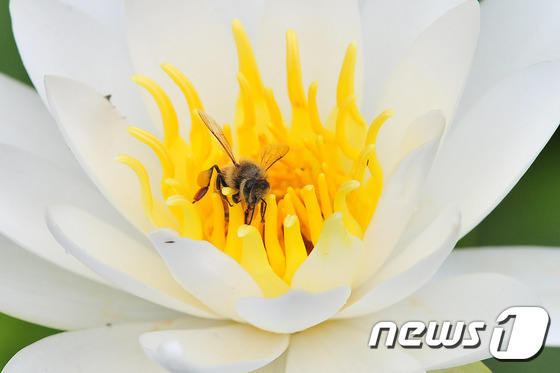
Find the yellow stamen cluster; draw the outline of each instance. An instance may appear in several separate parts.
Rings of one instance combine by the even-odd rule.
[[[272,191],[266,198],[265,224],[261,223],[259,206],[250,225],[244,225],[244,202],[227,206],[214,188],[216,175],[212,177],[210,193],[193,205],[193,198],[198,189],[197,180],[198,174],[214,165],[225,166],[231,161],[195,112],[204,109],[193,84],[175,67],[166,63],[161,67],[181,89],[190,108],[192,124],[188,144],[179,134],[179,123],[174,107],[163,89],[147,77],[136,75],[132,79],[152,95],[160,110],[164,129],[163,142],[151,133],[136,127],[129,127],[129,133],[152,149],[159,159],[163,172],[160,197],[151,191],[148,173],[139,161],[128,155],[120,155],[115,159],[127,165],[137,174],[141,187],[143,209],[155,227],[171,227],[183,236],[198,240],[207,240],[240,263],[258,282],[266,296],[277,296],[287,291],[295,273],[319,239],[324,220],[335,212],[342,212],[342,220],[350,233],[361,239],[372,217],[383,186],[382,170],[376,155],[375,140],[380,127],[393,113],[389,110],[382,113],[368,127],[357,106],[353,85],[358,44],[352,42],[348,47],[339,78],[336,96],[337,106],[333,109],[325,123],[321,121],[316,101],[318,82],[311,83],[307,97],[303,86],[297,37],[293,29],[286,33],[287,53],[288,93],[292,108],[292,123],[287,126],[271,89],[263,84],[249,40],[240,22],[235,20],[232,27],[239,58],[238,80],[240,89],[233,125],[223,124],[223,131],[239,158],[253,158],[258,162],[262,147],[271,142],[287,143],[291,151],[267,172]],[[229,199],[238,191],[225,187],[221,193]]]

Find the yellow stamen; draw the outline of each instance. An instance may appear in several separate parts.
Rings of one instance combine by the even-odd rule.
[[[359,156],[356,160],[352,170],[351,175],[352,179],[360,181],[363,180],[363,175],[368,164],[370,160],[375,157],[377,159],[375,154],[376,149],[374,144],[372,144],[367,146],[361,151]]]
[[[329,217],[333,212],[326,179],[325,175],[326,174],[322,173],[318,175],[318,180],[317,182],[319,191],[319,195],[321,203],[321,210],[324,217],[325,218]]]
[[[325,129],[321,123],[316,98],[318,86],[318,82],[314,82],[310,85],[309,92],[309,100],[310,118],[311,126],[314,132],[318,135],[320,135],[328,141],[331,142],[336,141],[334,135],[329,131]]]
[[[337,93],[337,103],[338,107],[342,107],[345,100],[350,96],[354,94],[354,84],[355,68],[357,56],[357,44],[354,40],[348,47],[346,52],[338,82]]]
[[[198,240],[203,240],[202,223],[201,218],[198,210],[194,206],[193,204],[180,195],[175,195],[168,198],[166,202],[168,206],[178,206],[182,208],[184,213],[184,218],[181,224],[181,236],[187,237]]]
[[[279,242],[277,227],[278,212],[277,211],[276,196],[273,194],[269,194],[265,199],[267,206],[265,214],[265,221],[266,221],[264,234],[264,238],[268,259],[272,268],[277,275],[281,277],[284,275],[285,269],[285,257]]]
[[[170,227],[177,230],[179,229],[178,221],[174,218],[169,209],[165,208],[161,202],[153,199],[148,173],[142,164],[135,158],[125,154],[122,154],[115,157],[115,160],[126,165],[134,171],[140,184],[142,203],[145,215],[149,218],[153,225],[157,227]]]
[[[370,126],[367,134],[366,141],[366,145],[370,145],[375,143],[378,133],[381,127],[385,122],[388,119],[394,115],[394,111],[389,109],[384,111],[376,117]]]
[[[287,192],[295,209],[296,214],[300,220],[303,226],[308,227],[307,215],[305,207],[303,203],[300,198],[296,192],[292,187],[288,187]]]
[[[267,258],[260,234],[255,227],[248,225],[243,225],[238,230],[238,236],[242,241],[242,253],[241,264],[251,275],[259,285],[263,291],[265,297],[275,297],[283,294],[289,290],[289,286],[272,270]]]
[[[340,109],[337,116],[336,123],[336,138],[340,147],[340,148],[345,155],[352,160],[356,159],[358,155],[358,151],[353,147],[349,144],[346,136],[346,132],[345,128],[346,122],[346,118],[351,104],[355,102],[357,95],[352,95],[347,97]]]
[[[293,198],[291,194],[289,194],[289,193],[285,195],[283,200],[284,202],[284,206],[286,213],[287,214],[292,215],[296,215],[296,210],[293,203],[292,198]]]
[[[132,80],[146,89],[152,95],[158,106],[163,120],[164,136],[164,143],[166,147],[169,147],[173,141],[175,141],[179,134],[179,125],[175,110],[168,96],[160,86],[150,79],[141,75],[133,75]]]
[[[361,239],[363,237],[363,233],[361,228],[357,221],[353,218],[348,208],[346,197],[351,191],[359,187],[360,183],[354,180],[350,180],[339,187],[335,197],[334,204],[334,211],[343,213],[343,221],[345,225],[350,232],[357,237]]]
[[[252,88],[259,92],[263,91],[264,87],[261,79],[256,60],[253,50],[247,35],[241,23],[237,18],[232,23],[232,28],[237,48],[239,67],[240,73],[244,75],[249,83],[251,84]]]
[[[137,127],[131,126],[127,128],[128,133],[150,147],[154,152],[157,156],[163,169],[164,177],[166,178],[170,178],[174,177],[175,171],[169,155],[166,149],[156,136],[149,132]]]
[[[185,75],[172,65],[168,63],[161,64],[161,68],[168,74],[182,91],[187,101],[191,115],[191,126],[190,141],[192,145],[197,147],[193,154],[198,154],[197,161],[200,161],[206,159],[212,148],[211,136],[202,122],[198,115],[195,114],[194,109],[204,111],[204,108],[197,92],[194,86],[191,82]]]
[[[371,175],[370,179],[366,182],[366,190],[368,194],[372,200],[374,206],[371,212],[372,216],[382,191],[383,185],[383,172],[382,167],[377,157],[378,156],[372,156],[368,164],[368,168],[370,171]]]
[[[271,121],[275,129],[280,133],[283,140],[287,141],[288,137],[288,131],[285,125],[282,114],[274,97],[273,90],[269,87],[265,87],[265,97],[268,110],[270,114]]]
[[[212,197],[213,218],[212,233],[210,238],[210,242],[219,249],[224,250],[225,248],[225,219],[223,202],[221,198],[218,193],[212,193],[211,199]]]
[[[284,221],[284,234],[286,249],[286,270],[284,276],[284,280],[287,284],[291,284],[291,281],[295,273],[301,264],[307,258],[307,254],[303,240],[301,235],[301,231],[298,217],[294,215],[288,215]]]
[[[226,240],[225,253],[227,254],[239,262],[241,262],[241,256],[242,244],[237,234],[238,228],[244,224],[244,212],[241,204],[233,204],[233,206],[229,207],[229,218],[228,231]],[[227,187],[222,189],[222,193],[232,202],[230,198],[236,191]]]
[[[302,79],[301,66],[297,36],[294,30],[291,29],[286,32],[287,54],[288,94],[291,102],[294,107],[298,107],[307,108],[307,101],[304,90]]]
[[[177,194],[181,195],[187,199],[191,199],[193,194],[193,193],[188,190],[183,184],[172,178],[168,178],[164,180],[164,184],[168,186],[174,190],[175,194]]]
[[[242,103],[243,114],[241,123],[238,127],[238,133],[239,149],[245,157],[255,157],[259,146],[258,137],[255,126],[256,122],[255,103],[247,80],[243,74],[238,73],[237,76],[241,91],[240,99]]]
[[[314,246],[317,243],[320,235],[323,224],[323,220],[315,192],[315,189],[313,185],[308,185],[303,188],[303,197],[305,202],[305,206],[307,211],[307,216],[309,224],[311,239]]]

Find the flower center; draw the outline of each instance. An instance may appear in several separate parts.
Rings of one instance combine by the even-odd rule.
[[[240,88],[233,125],[223,124],[223,133],[239,159],[251,159],[259,165],[262,149],[271,142],[289,145],[289,152],[265,172],[271,192],[263,198],[266,204],[263,224],[260,211],[262,204],[255,204],[254,218],[249,225],[244,225],[247,204],[243,199],[238,204],[232,197],[239,192],[226,183],[220,191],[215,188],[218,172],[213,172],[208,193],[194,204],[194,196],[205,183],[198,175],[208,175],[207,171],[216,164],[220,169],[235,167],[220,144],[204,124],[196,110],[204,111],[203,105],[193,85],[184,74],[169,63],[162,64],[162,68],[182,90],[190,108],[192,125],[188,142],[179,135],[179,124],[174,107],[163,89],[147,77],[136,75],[131,79],[151,93],[159,108],[164,126],[163,141],[151,133],[136,127],[127,128],[130,134],[150,147],[158,157],[162,167],[161,194],[152,191],[147,171],[138,160],[128,155],[120,155],[115,158],[128,166],[137,174],[141,187],[143,209],[156,228],[171,227],[183,236],[198,240],[207,240],[240,263],[258,282],[266,296],[276,296],[286,292],[296,271],[318,241],[324,220],[335,212],[341,213],[343,222],[350,233],[361,239],[372,217],[383,186],[383,173],[376,155],[375,142],[380,127],[392,114],[391,110],[383,111],[368,127],[357,106],[354,82],[357,45],[354,41],[348,47],[339,77],[336,95],[337,103],[325,123],[321,123],[316,100],[318,82],[312,83],[306,96],[302,81],[297,35],[292,29],[286,33],[288,92],[292,108],[292,123],[287,126],[270,87],[264,87],[253,51],[242,25],[235,19],[232,26],[239,58],[239,72],[237,76]]]

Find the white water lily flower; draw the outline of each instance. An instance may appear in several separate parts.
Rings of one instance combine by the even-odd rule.
[[[133,0],[129,1],[11,0],[15,36],[25,64],[39,94],[56,119],[60,132],[32,91],[3,77],[0,94],[6,106],[0,145],[2,262],[4,278],[0,287],[1,311],[47,326],[75,330],[44,339],[19,352],[3,371],[103,372],[248,372],[360,371],[417,372],[465,364],[488,357],[488,341],[496,318],[506,307],[544,303],[554,320],[560,309],[552,285],[558,283],[558,252],[551,249],[479,250],[453,252],[441,271],[437,272],[459,238],[475,226],[511,189],[555,130],[560,116],[559,6],[548,1],[522,2],[484,0],[480,14],[477,1],[283,1]],[[233,144],[236,156],[258,159],[261,149],[272,141],[289,144],[290,152],[267,172],[271,186],[263,225],[258,211],[250,225],[243,225],[244,204],[226,205],[213,187],[201,201],[190,203],[198,190],[197,175],[215,164],[223,168],[229,161],[194,111],[203,110],[224,124],[225,137]],[[371,326],[379,321],[486,320],[488,327],[476,349],[368,349]],[[548,342],[558,344],[560,331],[553,323]],[[222,190],[230,199],[235,190]]]

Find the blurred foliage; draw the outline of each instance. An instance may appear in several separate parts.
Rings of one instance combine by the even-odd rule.
[[[560,246],[560,131],[557,132],[533,165],[517,185],[498,207],[476,228],[459,242],[458,246],[513,245],[537,245]],[[0,314],[0,369],[20,349],[57,331]],[[22,64],[13,38],[8,8],[8,0],[0,0],[0,71],[25,83],[31,84],[28,76]],[[560,364],[560,348],[545,348],[541,355],[529,362],[500,362],[494,359],[483,361],[494,373],[509,372],[513,373],[550,372],[557,371]]]
[[[481,362],[476,362],[466,365],[445,369],[429,371],[428,373],[491,373],[489,369]]]
[[[11,29],[11,24],[10,15],[8,9],[9,0],[0,0],[0,72],[10,76],[30,85],[31,83],[26,71],[22,64]]]
[[[515,187],[485,220],[459,242],[458,246],[462,247],[471,246],[535,245],[544,246],[560,246],[560,131],[558,129],[547,145],[533,164]]]

